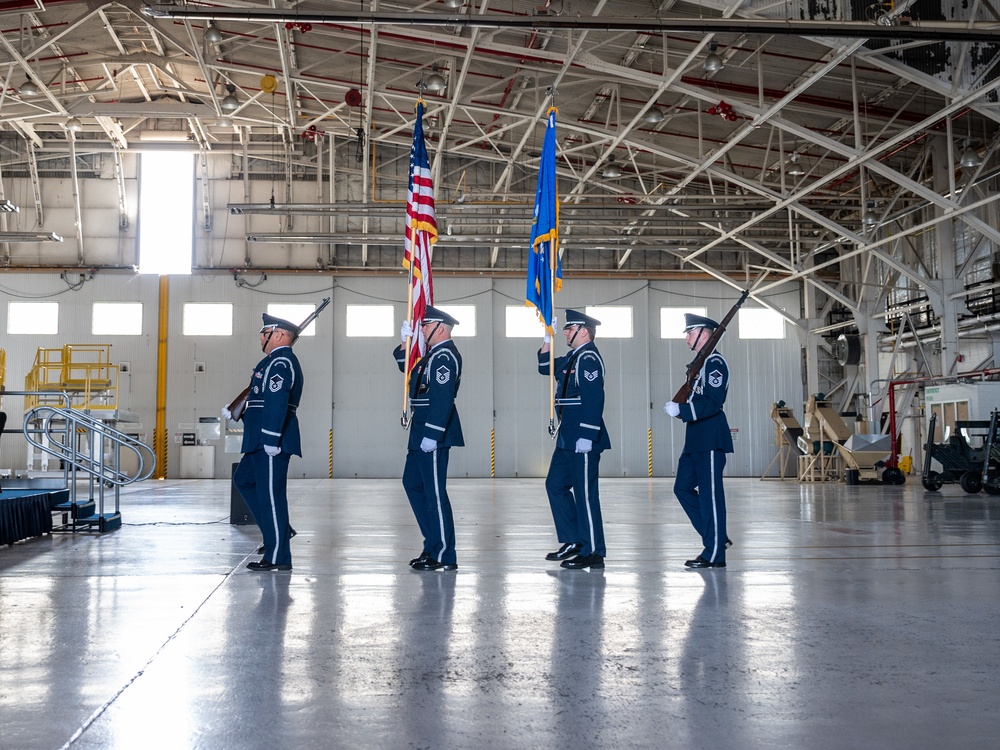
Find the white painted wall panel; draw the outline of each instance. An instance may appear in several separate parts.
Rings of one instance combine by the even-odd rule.
[[[258,287],[238,286],[229,272],[169,279],[169,319],[167,425],[169,433],[168,474],[176,477],[180,458],[174,438],[202,416],[214,417],[245,386],[260,355],[258,341],[260,317],[268,302],[318,303],[325,295],[334,300],[318,321],[318,337],[302,337],[295,347],[306,374],[306,388],[300,416],[306,456],[291,463],[292,477],[326,477],[329,471],[331,430],[333,474],[339,477],[395,477],[401,474],[407,436],[400,426],[403,381],[390,356],[405,309],[406,277],[277,276],[241,279]],[[671,476],[683,441],[683,425],[662,415],[662,404],[672,396],[692,356],[681,340],[660,340],[659,307],[701,303],[713,317],[722,318],[738,294],[717,282],[569,279],[557,298],[558,310],[595,304],[626,304],[634,306],[634,339],[597,338],[607,367],[607,406],[605,416],[614,446],[601,463],[606,476],[646,476],[648,428],[653,430],[653,474]],[[458,404],[468,445],[452,452],[453,476],[489,477],[491,469],[491,430],[495,430],[495,476],[543,476],[554,446],[548,435],[548,390],[546,380],[537,374],[538,339],[506,339],[504,328],[506,306],[523,307],[524,282],[521,278],[439,277],[435,282],[438,303],[474,304],[478,313],[477,337],[456,339],[466,365]],[[121,406],[138,414],[151,441],[155,416],[158,279],[111,273],[99,274],[75,292],[55,274],[8,274],[0,277],[0,330],[6,330],[7,304],[11,299],[53,300],[60,303],[60,334],[53,336],[5,336],[8,389],[20,389],[38,346],[56,347],[68,343],[111,343],[113,362],[130,361],[131,372],[121,378]],[[773,400],[783,399],[800,413],[802,394],[798,340],[791,335],[783,341],[741,341],[735,326],[721,344],[734,376],[726,411],[738,435],[729,475],[760,475],[776,452],[768,411]],[[143,336],[95,337],[90,334],[92,301],[141,301],[144,306]],[[228,302],[234,305],[233,337],[182,336],[182,310],[185,302]],[[395,310],[394,335],[387,338],[349,338],[344,334],[347,304],[391,304]],[[10,469],[22,464],[25,451],[14,436],[6,436],[0,447],[0,465]],[[216,476],[226,476],[239,454],[227,454],[221,442],[216,453]],[[797,314],[795,294],[771,300]],[[19,418],[18,405],[7,399],[13,425]],[[566,351],[562,336],[557,336],[556,353]],[[205,372],[195,372],[195,362],[204,362]],[[79,274],[68,274],[68,283],[78,283]]]

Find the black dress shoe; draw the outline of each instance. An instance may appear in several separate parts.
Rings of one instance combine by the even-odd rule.
[[[726,562],[709,562],[699,555],[698,557],[692,560],[689,560],[684,563],[686,567],[695,569],[716,568],[726,568]]]
[[[431,559],[427,552],[422,552],[418,557],[410,560],[409,564],[411,567],[424,562]]]
[[[579,543],[566,543],[561,546],[559,550],[547,554],[545,559],[551,561],[559,561],[564,560],[578,554],[582,545]]]
[[[456,563],[441,563],[428,556],[425,560],[416,562],[412,566],[414,570],[423,571],[454,571],[458,567]]]
[[[579,555],[563,561],[561,567],[569,569],[601,569],[605,568],[604,557],[596,554],[592,554],[587,556]]]
[[[251,570],[258,571],[288,571],[292,570],[292,564],[277,564],[271,563],[265,560],[249,562],[246,567]]]
[[[264,554],[266,550],[265,545],[261,544],[257,550],[257,554]],[[289,537],[290,539],[298,534],[292,527],[289,527],[289,532],[290,530]]]

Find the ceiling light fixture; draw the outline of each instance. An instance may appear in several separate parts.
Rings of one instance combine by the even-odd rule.
[[[205,42],[213,44],[218,44],[222,42],[224,37],[221,31],[217,26],[215,21],[209,21],[208,25],[204,33],[204,38]]]
[[[664,113],[659,107],[653,106],[643,115],[643,121],[647,123],[654,124],[661,122],[664,118]]]
[[[786,172],[789,176],[800,176],[805,173],[799,162],[799,155],[793,153],[789,160],[789,165]]]
[[[215,123],[217,127],[232,128],[234,125],[233,119],[227,116],[224,116],[216,119]]]
[[[982,160],[976,149],[978,144],[975,140],[969,139],[964,140],[964,149],[959,158],[959,166],[966,168],[974,168],[982,165]]]
[[[449,9],[456,10],[461,8],[465,5],[465,0],[444,0],[444,6]]]
[[[437,71],[439,70],[437,64],[432,65],[432,71],[424,83],[424,87],[427,91],[436,92],[444,90],[447,85],[447,80]]]
[[[71,117],[65,122],[64,126],[66,130],[75,133],[81,132],[83,129],[83,124],[77,117]]]
[[[710,52],[703,64],[703,69],[707,72],[716,72],[720,70],[724,67],[724,62],[722,58],[717,52],[717,42],[713,40],[710,43]]]
[[[602,177],[606,179],[615,179],[622,176],[621,170],[615,162],[615,158],[612,154],[602,172]]]
[[[19,87],[19,94],[23,97],[28,97],[37,96],[40,92],[38,87],[30,77]]]
[[[235,94],[236,88],[234,84],[227,84],[226,86],[227,96],[223,98],[219,105],[224,112],[234,112],[240,108],[240,103]]]
[[[64,238],[54,233],[42,233],[20,232],[13,231],[11,232],[0,232],[0,242],[62,242]]]
[[[864,227],[871,228],[875,226],[879,223],[879,219],[874,210],[876,205],[874,200],[868,200],[866,204],[866,209],[862,216],[861,222]]]

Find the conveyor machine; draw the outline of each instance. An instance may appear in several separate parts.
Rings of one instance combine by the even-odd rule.
[[[891,453],[891,439],[889,435],[871,435],[853,432],[845,423],[830,401],[820,394],[810,397],[806,404],[804,435],[798,439],[798,445],[804,455],[799,457],[799,481],[839,481],[844,477],[849,484],[855,484],[860,480],[879,480],[880,463]]]

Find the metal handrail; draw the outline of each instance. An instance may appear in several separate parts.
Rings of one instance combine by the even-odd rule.
[[[151,447],[114,428],[80,411],[47,405],[39,405],[25,413],[23,431],[27,441],[40,450],[63,461],[95,478],[113,485],[121,486],[148,479],[155,470],[156,458]],[[118,457],[122,448],[132,451],[138,459],[138,470],[136,476],[130,476],[119,469],[120,461],[114,466],[107,465],[104,459],[104,440],[108,440]],[[78,449],[76,437],[80,432],[88,434],[90,449],[89,454]],[[36,439],[36,435],[45,435],[51,440],[46,444]],[[54,420],[65,420],[64,424],[55,424]],[[31,422],[37,422],[38,426],[33,426]]]

